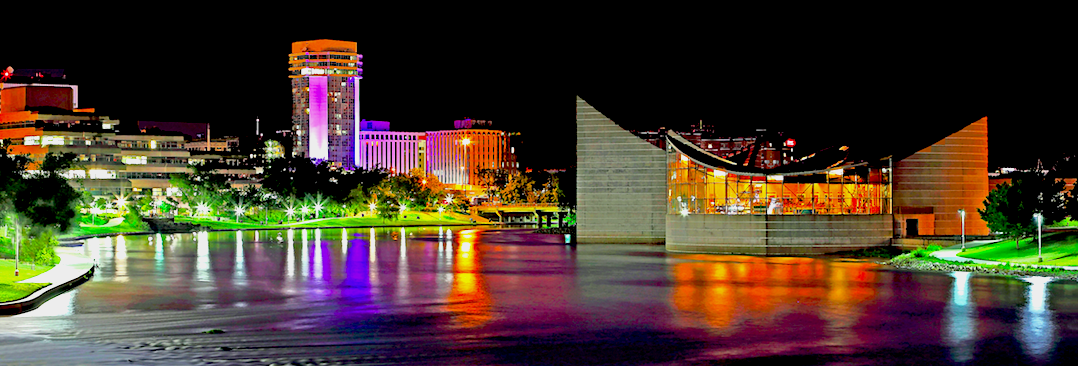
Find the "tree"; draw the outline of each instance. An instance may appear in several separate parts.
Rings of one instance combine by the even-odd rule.
[[[1037,224],[1034,220],[1034,214],[1039,213],[1043,216],[1044,225],[1052,224],[1066,218],[1069,209],[1073,210],[1078,209],[1078,204],[1072,204],[1076,197],[1063,194],[1065,183],[1039,173],[1013,178],[1013,184],[1004,183],[999,185],[989,193],[984,202],[984,208],[977,210],[992,232],[1002,232],[1006,237],[1015,239],[1017,250],[1019,240],[1032,235],[1037,229]]]
[[[525,203],[534,202],[535,198],[534,187],[535,182],[529,176],[519,173],[510,175],[506,185],[501,189],[500,194],[502,201],[510,204],[519,203]]]
[[[30,228],[30,236],[40,236],[46,232],[63,232],[73,225],[77,217],[82,195],[69,184],[63,173],[74,167],[76,155],[71,153],[58,154],[50,153],[39,163],[37,170],[28,170],[33,161],[24,156],[13,156],[8,153],[9,141],[5,140],[0,145],[0,205],[5,215],[10,216],[15,227],[15,236],[16,253],[23,242],[24,228]],[[34,258],[39,252],[28,252],[29,257]]]
[[[543,188],[539,195],[538,202],[543,203],[548,203],[559,204],[564,196],[564,194],[560,187],[560,181],[558,177],[552,174],[551,174],[543,185]]]
[[[504,169],[480,168],[477,173],[479,184],[486,192],[488,197],[492,200],[508,182],[510,175],[508,171]]]

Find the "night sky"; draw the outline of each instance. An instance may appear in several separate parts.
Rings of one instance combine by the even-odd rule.
[[[80,104],[131,124],[136,121],[207,122],[223,134],[253,134],[255,116],[262,120],[263,130],[289,129],[291,110],[286,58],[292,42],[322,38],[357,41],[365,65],[361,87],[362,119],[391,121],[393,130],[415,131],[451,129],[454,120],[466,118],[493,120],[495,128],[523,132],[525,145],[519,154],[523,165],[535,168],[565,168],[574,163],[574,97],[579,94],[621,125],[634,129],[679,128],[703,120],[722,130],[766,129],[784,131],[807,150],[830,145],[900,145],[909,135],[938,134],[987,115],[988,68],[979,62],[986,52],[951,46],[929,46],[902,41],[902,34],[881,35],[870,43],[837,29],[789,32],[702,24],[678,28],[633,22],[581,26],[570,16],[556,15],[498,21],[486,16],[378,16],[364,12],[345,26],[322,26],[292,21],[283,16],[256,18],[241,12],[171,9],[151,18],[134,17],[110,24],[85,25],[60,38],[36,30],[7,39],[0,54],[0,67],[65,69],[70,81],[80,84]],[[990,125],[990,165],[1031,165],[1039,157],[1050,159],[1066,151],[1062,137],[1049,135],[1039,149],[1024,143],[1037,133],[1010,120]]]

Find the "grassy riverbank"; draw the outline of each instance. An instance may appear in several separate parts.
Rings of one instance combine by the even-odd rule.
[[[1059,268],[1039,268],[1028,265],[1007,263],[997,264],[983,264],[958,262],[943,260],[932,256],[931,253],[941,249],[939,246],[931,246],[927,248],[920,249],[894,257],[887,264],[900,268],[912,270],[944,272],[970,272],[1011,276],[1033,276],[1054,277],[1078,280],[1078,271],[1069,271]]]
[[[293,228],[354,227],[411,226],[424,226],[488,224],[490,220],[477,216],[472,216],[455,213],[446,213],[442,214],[434,213],[406,211],[402,218],[386,220],[370,217],[322,218],[294,222],[262,224],[256,221],[245,218],[239,222],[232,218],[200,218],[181,216],[176,217],[174,221],[199,225],[214,230],[284,229]],[[133,223],[126,220],[116,226],[81,226],[61,236],[65,238],[133,232],[143,232],[148,230],[139,223]]]
[[[81,226],[73,228],[69,232],[59,236],[60,239],[64,238],[85,236],[104,235],[119,233],[138,232],[142,232],[147,230],[145,225],[141,222],[133,222],[126,218],[125,217],[124,221],[114,226]]]
[[[1003,241],[998,243],[990,244],[967,249],[965,252],[958,254],[959,257],[1024,264],[1037,264],[1063,266],[1073,266],[1078,265],[1078,232],[1072,231],[1045,234],[1042,237],[1041,252],[1044,262],[1038,262],[1038,246],[1036,237],[1020,240],[1017,250],[1014,240]]]
[[[14,276],[14,261],[9,259],[0,260],[0,302],[6,302],[21,299],[46,286],[51,285],[48,283],[17,283],[15,282],[29,279],[52,268],[52,266],[37,265],[36,269],[32,270],[29,264],[22,263],[19,265],[20,275],[17,277]]]
[[[264,225],[257,222],[249,221],[238,222],[223,219],[219,221],[212,219],[185,217],[177,217],[175,222],[185,222],[205,226],[211,229],[276,229],[299,228],[339,227],[396,226],[428,226],[472,224],[474,219],[476,223],[489,223],[489,221],[481,217],[456,214],[444,214],[406,211],[401,219],[384,220],[379,218],[367,217],[328,218],[307,220],[303,221],[277,224],[271,223]]]

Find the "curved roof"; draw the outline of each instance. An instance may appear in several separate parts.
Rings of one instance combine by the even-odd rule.
[[[764,169],[754,166],[750,156],[756,149],[748,149],[727,158],[717,156],[692,143],[673,131],[667,131],[667,146],[675,149],[701,165],[740,175],[760,176],[765,175],[804,175],[821,173],[836,169],[870,165],[887,167],[889,159],[900,160],[960,130],[959,129],[940,137],[921,137],[917,139],[911,139],[901,144],[871,147],[865,146],[834,146],[821,150],[795,162],[771,169]]]

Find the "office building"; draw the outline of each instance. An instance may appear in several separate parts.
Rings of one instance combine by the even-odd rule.
[[[520,170],[514,158],[514,152],[510,145],[510,134],[504,131],[474,128],[475,127],[489,127],[490,123],[486,121],[477,122],[468,119],[455,121],[454,125],[458,130],[427,131],[425,137],[426,171],[438,177],[441,182],[457,189],[469,191],[477,190],[479,169],[507,169],[513,171]]]
[[[314,159],[331,161],[335,166],[351,168],[355,166],[356,142],[360,112],[360,88],[359,81],[362,77],[362,55],[357,53],[357,42],[352,42],[322,39],[292,43],[289,61],[293,110],[292,118],[293,142],[293,155]]]

